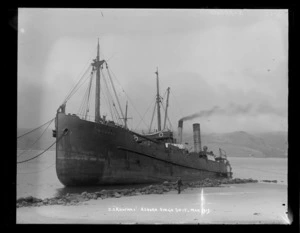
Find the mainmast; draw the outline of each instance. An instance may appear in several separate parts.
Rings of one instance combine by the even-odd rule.
[[[168,87],[167,90],[167,94],[166,107],[165,112],[164,125],[163,129],[165,129],[166,125],[167,116],[167,112],[169,103],[169,99],[170,87]]]
[[[100,122],[100,51],[99,38],[98,40],[97,51],[96,64],[97,62],[96,69],[96,91],[95,112],[95,122]]]
[[[125,120],[124,118],[125,125],[126,130],[127,128],[127,119],[128,121],[127,114],[128,107],[128,103],[126,100],[126,104],[125,115]]]
[[[158,71],[158,67],[156,73],[155,71],[157,78],[157,98],[156,96],[157,109],[158,125],[158,131],[161,131],[161,122],[160,107],[160,102],[159,87],[159,82]]]
[[[104,60],[102,61],[100,61],[100,51],[99,38],[98,40],[97,51],[97,55],[96,59],[93,59],[93,64],[92,62],[93,70],[96,70],[96,85],[95,102],[95,122],[100,122],[100,70],[102,63],[103,65]]]

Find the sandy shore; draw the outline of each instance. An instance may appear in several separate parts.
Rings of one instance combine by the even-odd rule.
[[[185,189],[179,196],[175,190],[164,194],[155,194],[135,196],[126,196],[119,198],[112,198],[91,200],[69,206],[61,205],[54,205],[35,207],[27,207],[17,208],[16,217],[17,223],[77,223],[86,224],[90,223],[97,224],[186,224],[273,224],[289,224],[286,216],[287,206],[287,186],[280,184],[252,183],[240,184],[224,185],[220,187],[191,188]]]

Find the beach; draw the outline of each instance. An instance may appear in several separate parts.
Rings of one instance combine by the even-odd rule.
[[[119,9],[101,8],[32,8],[21,7],[16,11],[10,10],[9,25],[17,36],[17,82],[16,177],[10,184],[17,194],[8,197],[15,199],[16,206],[16,224],[248,224],[277,224],[288,225],[297,218],[293,200],[300,200],[290,188],[298,183],[297,171],[288,169],[288,164],[298,166],[297,162],[291,161],[298,155],[292,155],[291,128],[290,113],[290,52],[295,51],[290,47],[295,17],[293,5],[286,7],[242,7],[239,3],[240,9],[223,9],[215,7],[171,9],[133,8]]]
[[[274,184],[255,183],[253,184],[242,184],[228,185],[220,187],[208,187],[202,188],[186,189],[179,195],[175,190],[165,194],[156,194],[104,199],[91,200],[70,206],[61,205],[57,205],[34,207],[25,207],[17,209],[17,223],[44,223],[103,224],[289,224],[285,213],[287,209],[286,185]]]
[[[287,217],[287,186],[286,175],[287,169],[286,160],[274,159],[230,158],[233,169],[234,177],[259,179],[257,183],[225,184],[215,187],[187,187],[179,195],[175,189],[159,194],[143,194],[139,195],[101,198],[93,198],[73,204],[47,205],[22,207],[16,209],[16,220],[17,224],[55,223],[60,224],[164,224],[289,224]],[[63,187],[57,179],[55,172],[55,166],[51,166],[54,161],[54,152],[48,152],[47,156],[41,158],[31,164],[18,167],[17,198],[31,195],[42,199],[58,197],[70,194],[93,193],[104,189],[108,191],[109,187],[81,187],[72,189]],[[264,179],[271,180],[276,180],[276,182],[263,182]]]

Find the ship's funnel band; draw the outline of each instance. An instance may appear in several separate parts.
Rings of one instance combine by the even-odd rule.
[[[194,150],[197,154],[198,153],[201,151],[201,138],[200,129],[200,125],[199,123],[195,123],[194,125],[193,123],[193,129],[194,145]]]
[[[178,142],[176,143],[181,144],[182,142],[182,132],[183,124],[183,120],[179,120],[178,123]]]

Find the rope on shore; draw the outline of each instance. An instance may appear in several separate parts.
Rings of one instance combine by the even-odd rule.
[[[18,139],[36,130],[40,128],[48,123],[53,121],[55,118],[54,116],[54,118],[50,120],[42,125],[26,133],[22,135],[17,137],[17,139]]]

